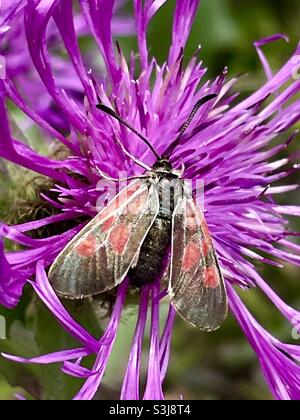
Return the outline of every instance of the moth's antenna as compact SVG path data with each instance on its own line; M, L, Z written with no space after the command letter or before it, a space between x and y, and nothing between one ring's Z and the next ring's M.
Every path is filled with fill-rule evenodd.
M189 116L186 122L183 124L177 137L170 145L165 152L162 157L165 159L169 158L171 154L174 150L179 144L182 137L185 132L190 125L197 112L200 108L203 105L207 102L217 97L217 94L211 94L202 98L196 103Z
M98 109L113 117L125 126L140 138L149 148L155 156L158 161L160 158L156 151L149 141L140 133L125 120L112 109L100 103L95 107Z

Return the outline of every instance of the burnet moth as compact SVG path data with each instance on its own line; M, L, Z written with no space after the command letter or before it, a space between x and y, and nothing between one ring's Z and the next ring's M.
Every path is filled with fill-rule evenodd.
M146 169L145 175L136 178L125 188L67 245L54 262L49 273L49 279L55 290L60 296L72 299L79 299L97 295L114 288L128 275L132 286L141 287L154 281L162 273L163 261L167 252L171 249L169 264L165 273L168 273L168 294L173 305L179 314L188 322L204 331L213 331L219 328L227 316L227 297L225 285L209 230L202 211L194 199L191 192L182 176L184 170L174 170L169 159L174 150L179 144L183 134L189 126L198 109L206 102L213 99L217 95L208 95L198 101L186 122L182 127L176 140L172 142L163 155L159 156L149 141L111 109L101 104L96 107L116 119L141 138L151 150L157 159L153 167L149 167L132 156L121 146L123 151L137 163Z

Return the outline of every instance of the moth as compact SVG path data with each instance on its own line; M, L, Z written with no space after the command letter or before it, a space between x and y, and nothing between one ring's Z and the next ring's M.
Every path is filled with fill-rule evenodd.
M144 175L137 177L112 200L65 248L55 260L49 272L49 279L58 295L72 299L80 299L100 294L117 287L128 275L132 286L139 288L154 281L159 276L168 273L168 293L173 306L184 319L203 331L213 331L219 328L227 316L227 297L225 284L211 237L204 215L183 178L183 170L175 170L170 163L171 155L180 142L182 135L186 131L199 108L217 95L208 95L197 102L188 119L181 129L178 136L170 145L163 155L159 156L149 141L140 133L112 109L100 104L96 107L116 119L141 138L156 156L156 162L152 168L139 161L122 147L123 151L146 170ZM170 251L169 262L166 271L163 263L166 255Z

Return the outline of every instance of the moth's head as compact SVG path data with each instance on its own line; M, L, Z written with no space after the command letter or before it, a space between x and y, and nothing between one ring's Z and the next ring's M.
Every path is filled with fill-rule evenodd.
M157 161L153 166L153 170L157 172L170 173L172 173L173 169L173 168L170 162L166 159L162 159L164 158L157 160Z

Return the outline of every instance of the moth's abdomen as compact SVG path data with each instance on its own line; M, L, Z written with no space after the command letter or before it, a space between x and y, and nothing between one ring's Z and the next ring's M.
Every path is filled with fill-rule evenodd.
M152 283L163 271L163 260L171 239L171 220L159 217L156 218L141 248L139 258L136 267L131 269L129 273L131 284L136 287L141 287L146 284Z

